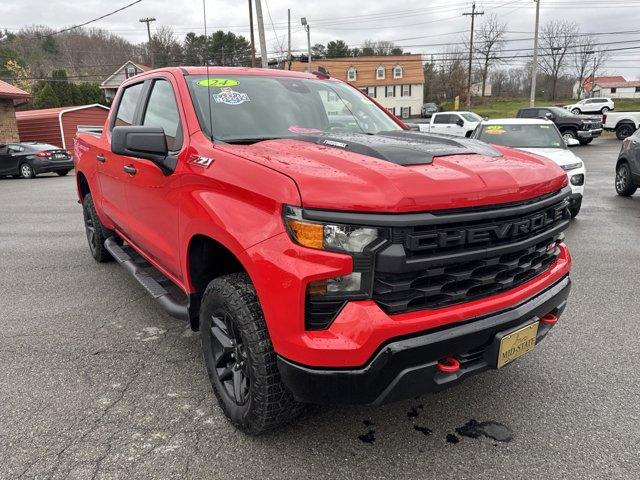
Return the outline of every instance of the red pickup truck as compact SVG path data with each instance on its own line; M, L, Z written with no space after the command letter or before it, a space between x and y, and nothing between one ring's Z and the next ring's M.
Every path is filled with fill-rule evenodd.
M196 67L159 69L130 78L120 87L102 134L78 133L75 149L77 184L91 254L99 262L115 259L173 316L186 320L200 333L205 364L221 408L238 429L256 434L295 418L305 403L381 404L443 389L483 370L503 367L530 350L545 337L564 309L570 288L570 256L561 233L569 224L567 175L556 165L537 156L468 139L410 132L403 123L357 89L320 71L309 74L274 70Z

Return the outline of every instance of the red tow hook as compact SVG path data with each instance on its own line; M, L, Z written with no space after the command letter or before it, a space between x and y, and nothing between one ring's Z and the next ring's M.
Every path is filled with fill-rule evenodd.
M558 320L558 317L553 314L549 313L545 315L540 319L540 323L544 325L552 326L556 324Z
M437 362L437 368L440 372L449 374L458 372L460 369L460 362L452 356L449 356L442 359Z

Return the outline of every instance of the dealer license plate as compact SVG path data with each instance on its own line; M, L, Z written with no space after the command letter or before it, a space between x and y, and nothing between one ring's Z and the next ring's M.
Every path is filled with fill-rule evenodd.
M520 357L526 353L534 349L535 345L539 322L534 322L511 333L504 336L501 340L498 356L497 367L500 368Z

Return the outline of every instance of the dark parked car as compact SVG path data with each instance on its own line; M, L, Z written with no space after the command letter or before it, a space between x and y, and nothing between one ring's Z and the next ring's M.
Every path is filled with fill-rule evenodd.
M33 178L38 174L43 173L54 172L61 176L66 175L74 166L72 156L65 150L49 144L33 142L27 142L23 143L12 143L0 145L0 177L5 176L12 176L15 178Z
M565 140L572 139L579 140L582 145L586 145L596 138L601 135L603 129L601 116L594 116L576 115L560 107L551 107L537 107L520 109L517 114L517 118L541 118L551 120L557 127Z
M616 166L616 174L615 185L618 195L623 196L632 196L640 185L640 130L636 130L634 134L623 140L622 146Z
M424 103L421 109L421 117L424 118L430 118L433 114L438 112L439 108L437 104L433 103Z

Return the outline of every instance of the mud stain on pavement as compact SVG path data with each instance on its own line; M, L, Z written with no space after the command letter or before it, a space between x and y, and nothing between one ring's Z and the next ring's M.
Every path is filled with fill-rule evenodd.
M420 413L424 408L425 407L422 404L414 406L407 412L407 416L410 418L414 418L418 417Z
M456 444L460 442L460 440L456 435L452 434L447 434L446 439L447 443Z
M510 442L513 438L513 433L506 425L493 421L479 422L474 419L470 419L464 426L455 429L457 433L462 436L476 439L482 436L492 439L499 442Z
M358 436L359 440L360 440L364 443L369 444L373 444L375 441L375 430L371 429L369 429L367 433Z
M421 426L417 425L414 425L413 427L416 431L420 432L426 436L428 436L432 434L432 430L426 427Z

